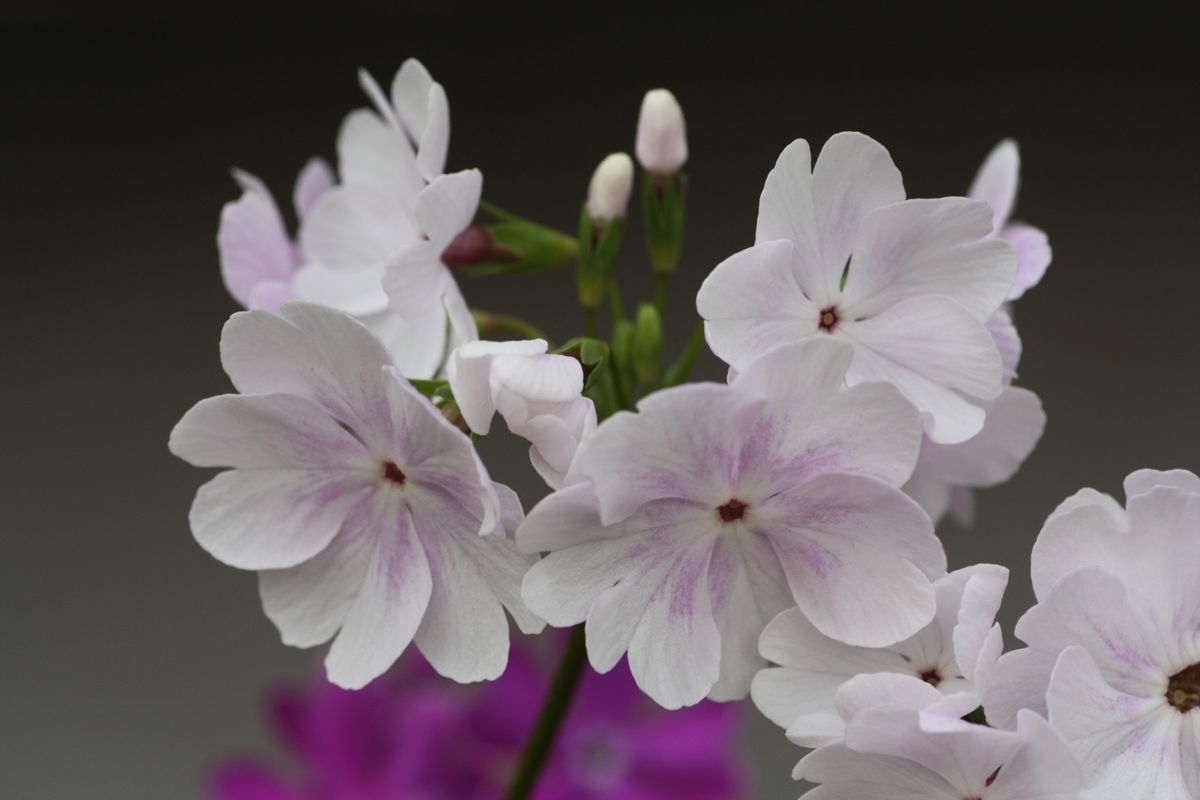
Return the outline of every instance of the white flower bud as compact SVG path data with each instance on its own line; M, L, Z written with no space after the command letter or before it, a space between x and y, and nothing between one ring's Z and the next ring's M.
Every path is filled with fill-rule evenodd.
M596 223L607 223L625 215L632 188L633 176L633 162L626 153L613 153L602 160L594 172L590 182L586 201L589 214Z
M687 162L688 152L685 123L682 109L674 96L668 89L653 89L645 95L640 112L636 140L636 155L643 168L652 174L668 176L677 172Z

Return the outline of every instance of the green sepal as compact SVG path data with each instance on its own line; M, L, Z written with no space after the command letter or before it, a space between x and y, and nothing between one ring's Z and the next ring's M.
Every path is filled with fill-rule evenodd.
M643 171L642 195L646 242L651 263L656 274L670 276L678 263L683 244L685 221L685 177L681 172L669 177L656 176Z
M601 304L607 292L613 266L618 256L623 236L624 218L617 218L607 223L598 231L585 203L581 210L578 241L578 301L584 309L595 309Z
M608 344L601 340L589 337L575 337L551 352L571 356L579 360L583 368L584 380L584 390L586 391L594 385L599 374L605 371L603 367L606 361L610 356L610 349Z
M443 396L439 393L444 389L447 397L452 397L449 391L449 386L447 380L438 380L410 379L409 382L416 390L425 396L432 398L436 396Z

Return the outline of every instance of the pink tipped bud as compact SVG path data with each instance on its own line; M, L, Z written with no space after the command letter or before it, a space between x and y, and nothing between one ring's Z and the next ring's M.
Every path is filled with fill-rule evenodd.
M636 139L636 154L639 162L645 170L655 175L668 176L675 174L687 162L688 152L685 123L682 109L674 96L668 89L654 89L645 94L640 111Z
M587 197L588 212L595 223L606 224L617 218L624 217L632 189L633 175L633 162L626 153L614 153L603 159L597 167L590 181Z

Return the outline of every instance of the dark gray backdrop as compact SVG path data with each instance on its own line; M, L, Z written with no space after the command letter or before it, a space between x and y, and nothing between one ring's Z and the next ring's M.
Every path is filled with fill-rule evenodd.
M454 116L450 167L480 166L492 202L570 230L591 170L603 154L631 147L640 94L655 85L671 86L686 108L691 143L689 241L667 314L677 344L690 326L695 288L713 264L752 241L757 194L780 149L796 136L818 143L839 129L865 130L889 146L913 197L962 193L987 150L1003 135L1019 139L1026 164L1018 216L1048 230L1057 256L1045 282L1021 301L1016 317L1026 344L1020 382L1040 393L1050 418L1041 446L1012 483L981 496L976 530L945 529L952 566L987 560L1015 568L1003 619L1008 627L1030 599L1026 556L1042 520L1059 500L1083 485L1116 492L1125 473L1141 466L1198 466L1197 371L1194 367L1197 197L1196 113L1181 27L1169 14L1140 9L1137 18L1103 19L1066 7L1023 14L991 5L951 12L911 3L902 11L805 12L788 18L739 12L702 25L693 14L656 17L637 11L614 22L597 6L586 19L526 18L499 4L452 7L435 17L368 21L331 8L336 27L233 23L179 27L7 27L3 34L0 217L4 235L4 549L0 559L0 796L17 798L170 798L191 796L206 764L231 749L266 746L258 711L261 689L279 676L307 674L312 655L283 647L259 610L253 576L219 566L192 543L185 520L190 497L204 476L167 455L166 433L192 402L227 388L217 357L219 325L235 307L219 283L214 238L220 206L238 194L226 171L234 164L256 172L286 198L296 170L313 153L330 157L340 115L362 103L354 68L364 64L385 82L405 56L420 56L449 91ZM466 283L467 296L487 308L520 310L560 339L578 331L569 273ZM745 737L761 780L758 797L794 796L788 774L796 754L772 727L757 720ZM535 498L541 490L517 442L488 444L493 472ZM649 285L644 257L634 242L621 269L631 295ZM711 357L703 373L721 374Z

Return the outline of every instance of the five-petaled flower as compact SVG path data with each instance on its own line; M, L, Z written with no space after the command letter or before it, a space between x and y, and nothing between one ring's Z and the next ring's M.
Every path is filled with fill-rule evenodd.
M766 664L757 653L758 634L774 615L796 603L821 633L858 646L883 647L913 635L933 619L936 601L931 580L945 573L945 556L925 512L899 490L917 457L921 432L916 411L889 385L876 383L843 388L852 351L839 342L819 340L779 347L742 372L731 385L694 384L661 391L641 400L637 413L622 412L605 421L581 444L567 486L536 505L517 532L517 543L525 552L552 551L524 578L523 595L530 608L558 627L585 621L590 662L601 672L611 669L625 651L638 684L661 705L674 708L702 700L744 697L755 672Z
M514 493L490 480L469 439L398 373L382 344L351 316L313 304L286 302L279 317L261 310L235 314L225 326L221 344L223 366L240 393L202 400L183 417L170 436L171 452L200 467L231 467L198 490L189 518L197 541L219 560L240 569L258 570L263 607L288 644L307 648L335 637L325 662L332 682L358 688L385 671L413 640L438 672L461 682L498 678L507 662L509 631L505 607L525 632L538 631L543 624L524 607L519 595L520 580L534 559L518 554L504 534L519 525L522 510Z
M1086 488L1062 503L1048 519L1033 550L1032 577L1038 603L1019 620L1015 634L1029 646L1002 656L984 703L990 723L1010 727L1018 709L1029 708L1049 715L1049 720L1080 757L1089 781L1087 800L1189 800L1200 795L1200 478L1192 472L1141 470L1125 479L1126 508L1109 496Z
M760 201L755 245L723 261L706 279L696 300L713 352L740 371L777 343L830 335L853 344L854 358L847 374L849 384L883 380L894 384L920 411L929 437L939 443L968 440L982 429L986 413L976 401L993 400L1002 389L1003 367L999 351L985 324L1009 295L1017 266L1009 244L991 237L993 211L983 202L961 198L906 200L900 174L884 147L860 133L841 133L828 140L814 168L807 143L799 139L785 149L767 179Z

